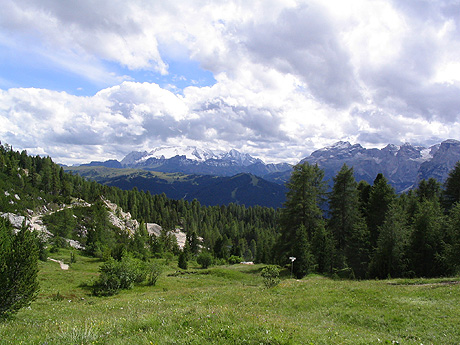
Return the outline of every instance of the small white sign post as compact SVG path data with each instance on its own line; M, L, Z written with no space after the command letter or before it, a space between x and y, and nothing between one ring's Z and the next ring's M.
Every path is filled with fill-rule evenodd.
M296 259L296 257L289 257L289 258L291 261L291 278L292 280L293 270L293 263Z

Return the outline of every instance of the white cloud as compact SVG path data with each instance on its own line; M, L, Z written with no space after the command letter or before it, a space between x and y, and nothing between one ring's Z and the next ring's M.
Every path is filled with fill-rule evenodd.
M460 9L458 4L449 1L407 2L381 0L331 1L191 1L81 1L69 3L56 0L5 0L0 15L0 45L13 51L34 53L51 64L104 85L93 97L80 97L48 90L13 88L0 93L0 135L2 140L40 153L45 152L67 163L120 157L134 149L150 149L154 146L170 143L202 144L220 149L239 148L269 161L286 160L294 162L314 149L343 139L374 145L411 141L430 143L450 137L459 138L460 80ZM201 67L213 73L216 83L206 87L193 86L180 90L173 84L165 89L154 83L125 82L135 77L120 75L106 67L108 61L135 71L149 71L155 75L167 75L169 58L175 61L196 60Z

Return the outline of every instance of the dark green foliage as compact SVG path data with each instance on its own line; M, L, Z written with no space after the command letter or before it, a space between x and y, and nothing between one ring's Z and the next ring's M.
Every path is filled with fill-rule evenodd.
M406 216L399 204L394 203L390 205L385 221L379 230L379 237L377 243L377 247L372 258L369 269L369 277L372 278L402 277L406 271L407 267L407 262L405 256L405 252L407 244L409 231L405 222Z
M188 266L187 258L187 254L183 251L181 251L178 257L178 267L182 269L187 270Z
M460 203L454 204L449 213L448 219L446 223L447 233L447 239L444 245L444 255L447 265L450 269L450 274L458 274L460 271Z
M212 254L206 251L202 251L198 256L197 259L197 263L204 269L205 269L212 265L213 259Z
M66 208L61 211L53 213L49 215L43 217L43 222L47 225L47 229L56 236L67 238L78 239L76 230L77 226L77 220L72 209Z
M280 236L277 242L278 261L284 264L289 256L297 257L297 262L294 271L297 277L301 277L308 273L312 270L314 263L314 258L311 250L310 243L315 233L319 228L324 227L323 211L320 206L324 201L325 191L324 172L316 165L311 165L304 163L295 166L288 185L287 200L280 216Z
M445 274L445 268L442 261L442 245L445 235L443 230L444 224L444 216L438 201L426 200L420 203L414 217L411 234L409 240L408 256L410 260L410 267L416 276L426 277L439 276Z
M244 259L238 256L234 255L233 255L228 259L228 263L232 265L237 264L238 264L244 261Z
M334 244L333 236L329 230L323 226L318 226L315 230L311 242L311 251L315 260L316 268L316 272L328 274L331 273L334 264L333 260L335 251Z
M441 184L433 178L429 178L429 180L428 181L424 180L420 181L419 185L415 192L419 200L419 201L428 200L438 200L441 194Z
M264 285L268 288L272 288L278 285L280 281L279 274L280 274L280 270L278 266L274 265L269 265L265 267L264 267L261 272L261 276L263 277Z
M391 203L395 200L396 196L394 189L388 184L388 180L381 174L378 174L371 189L369 196L366 213L367 219L367 223L370 235L370 249L373 250L376 248L379 235L379 227L384 223L387 212Z
M29 305L36 296L39 288L39 284L37 279L38 267L38 257L37 240L36 235L28 230L24 227L15 235L9 222L0 217L0 318L6 317L15 313L20 309Z
M95 282L93 293L98 296L108 296L116 294L122 289L129 289L133 287L134 283L139 283L145 280L147 273L144 262L126 255L119 261L110 258L101 266L99 279Z
M363 218L361 213L360 192L358 189L358 185L353 175L353 168L349 168L344 164L339 172L334 178L334 184L329 199L329 211L331 216L328 225L334 237L336 250L336 258L335 263L338 268L343 268L348 266L350 261L354 260L356 253L352 253L347 247L355 245L350 240L356 228L360 226ZM364 185L361 185L364 191ZM363 196L366 200L368 198Z
M369 241L370 235L365 220L361 218L354 226L347 246L345 252L348 267L343 268L346 269L352 269L354 277L361 279L365 278L368 270L368 266L370 259Z
M448 210L456 203L460 201L460 161L456 163L455 167L451 170L447 179L445 182L445 188L443 194L443 205L446 210Z
M311 245L309 240L307 231L304 225L301 225L297 231L295 244L293 245L291 257L292 256L296 257L296 261L294 262L293 271L294 275L299 279L310 273L314 271L314 258L312 252Z
M334 179L334 184L329 199L329 211L331 216L329 222L329 226L335 238L337 249L341 251L344 251L353 228L355 224L360 216L359 209L359 198L357 184L353 175L353 168L348 168L345 163Z
M320 206L324 201L326 185L323 180L324 176L324 171L317 166L304 163L295 166L290 179L287 185L289 189L287 193L287 200L280 216L280 224L282 228L282 241L285 246L291 246L295 240L295 231L302 224L305 228L310 238L314 231L318 223L322 221L323 212Z

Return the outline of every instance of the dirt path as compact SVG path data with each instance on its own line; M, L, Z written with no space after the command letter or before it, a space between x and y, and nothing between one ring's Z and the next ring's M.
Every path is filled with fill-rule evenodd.
M60 264L60 268L63 270L67 270L69 269L69 265L59 260L53 259L49 257L47 259L51 261L56 262Z

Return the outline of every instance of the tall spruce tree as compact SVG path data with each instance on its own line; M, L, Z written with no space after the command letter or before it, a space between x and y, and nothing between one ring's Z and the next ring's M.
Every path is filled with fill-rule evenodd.
M405 251L407 244L409 231L406 225L406 215L403 211L401 206L397 202L393 202L388 209L387 216L383 224L379 230L379 237L377 243L377 247L372 258L369 269L369 277L373 278L402 277L406 271L407 265L405 255Z
M460 273L460 203L456 203L451 209L448 215L446 227L447 229L447 238L444 244L444 253L443 255L449 268L449 274L456 274Z
M419 204L414 216L412 227L412 231L409 240L408 254L410 261L410 265L416 276L424 277L433 276L439 276L445 274L445 267L442 260L443 243L445 234L443 230L444 216L438 201L424 200Z
M460 201L460 160L455 166L449 173L448 177L445 182L443 196L443 205L446 210L450 210L455 203Z
M295 166L288 184L287 200L285 203L280 216L280 236L277 243L278 258L280 262L285 262L289 256L302 257L306 254L301 251L309 246L306 244L311 242L313 235L319 227L324 227L323 211L320 206L324 201L326 188L324 180L324 171L316 165L311 165L307 163L303 163ZM298 275L304 273L308 271L302 268ZM300 237L301 243L298 242Z
M383 225L388 210L390 205L396 198L396 194L393 187L389 184L387 179L382 174L378 174L371 189L369 196L366 213L367 219L367 223L370 234L370 249L373 250L377 247L377 242L379 235L379 227Z
M329 198L329 210L330 214L329 227L334 237L337 252L337 260L336 264L341 268L347 265L346 261L346 247L348 246L350 238L356 226L361 220L360 204L358 186L353 174L353 167L349 168L345 163L341 169L333 179L334 183Z
M298 229L296 233L296 241L293 247L293 255L296 259L294 264L293 262L293 272L296 277L300 279L301 278L313 271L314 267L314 258L313 258L311 246L307 231L304 225L302 223Z

